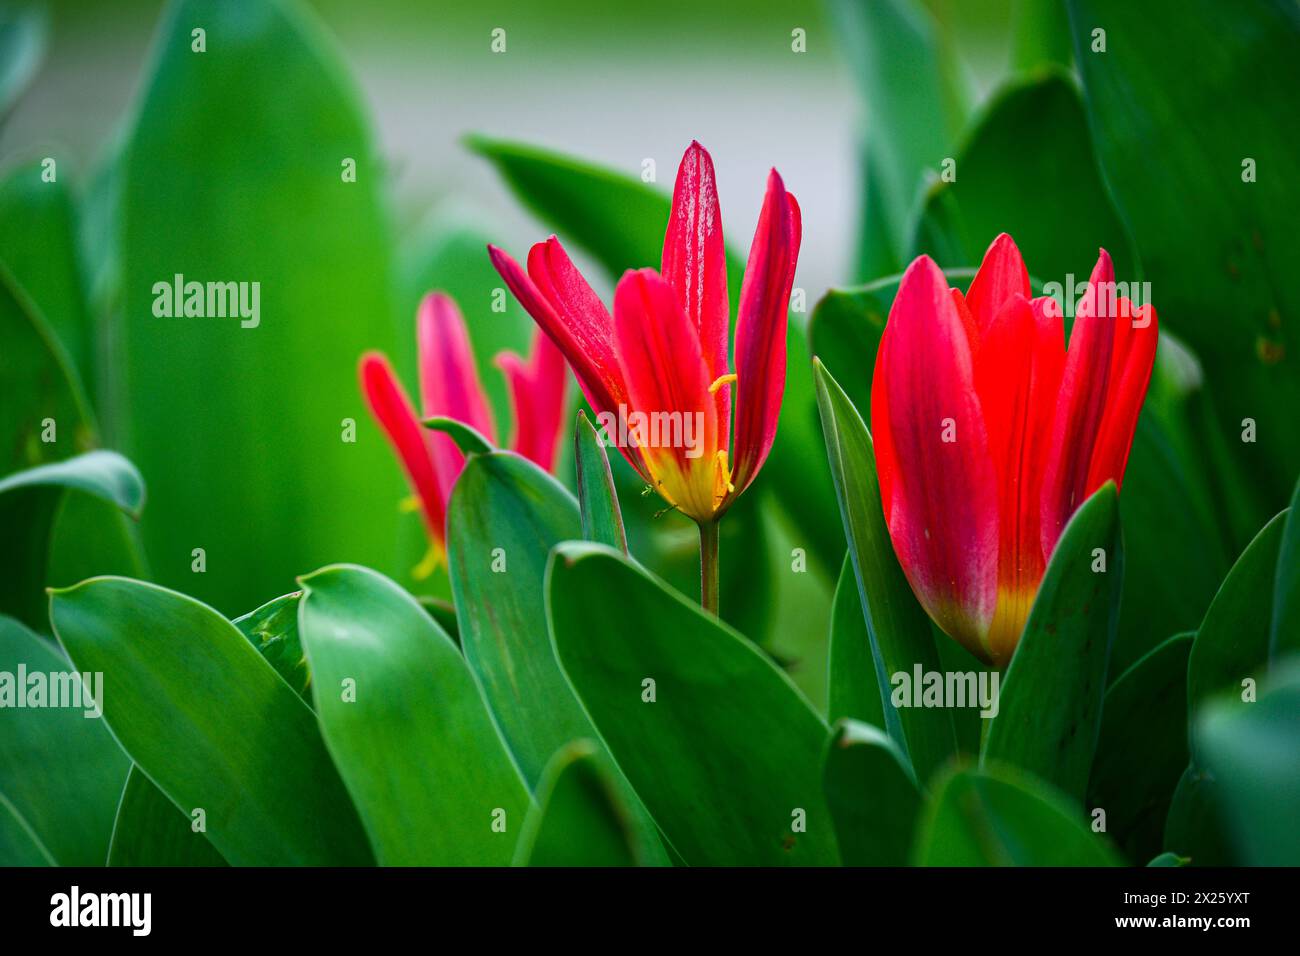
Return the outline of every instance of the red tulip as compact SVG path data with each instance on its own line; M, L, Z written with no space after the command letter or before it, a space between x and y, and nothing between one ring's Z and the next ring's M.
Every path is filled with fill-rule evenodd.
M488 401L480 382L465 322L453 299L435 291L424 298L418 309L417 329L422 417L418 415L384 354L367 352L360 361L361 388L370 410L396 452L412 488L430 538L430 552L414 573L420 578L432 572L445 553L447 503L456 480L464 466L464 457L450 436L423 427L421 418L448 417L469 425L496 445L496 431ZM504 351L495 358L507 379L515 416L515 430L509 447L549 472L553 467L564 414L567 374L563 357L543 334L536 333L528 360Z
M928 256L916 259L904 274L878 351L872 390L871 417L883 509L895 551L917 598L940 627L983 661L1003 667L1015 650L1050 557L1067 521L1081 503L1108 480L1120 487L1157 347L1156 311L1116 295L1112 262L1103 249L1077 310L1067 353L1060 309L1051 297L1032 298L1027 269L1012 239L1004 233L993 242L966 295L949 288L942 272Z
M526 271L499 247L488 246L492 261L513 293L566 357L606 433L636 470L669 503L704 526L713 524L756 477L773 444L784 387L787 310L801 235L799 207L773 169L741 289L736 330L736 375L728 369L728 301L725 249L712 160L705 149L694 141L685 153L678 172L659 272L648 268L626 271L616 287L612 315L575 267L555 236L531 247ZM730 442L731 398L728 384L736 382L734 450Z

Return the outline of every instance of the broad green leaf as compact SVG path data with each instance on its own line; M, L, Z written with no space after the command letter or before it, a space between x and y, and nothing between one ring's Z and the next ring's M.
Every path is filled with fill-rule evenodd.
M939 782L922 815L912 861L922 866L1117 866L1121 862L1102 836L1091 832L1080 810L1056 791L1033 778L1008 768L985 767L978 769L958 769Z
M44 54L47 30L47 19L43 11L37 8L9 8L0 12L0 124L5 119L37 71Z
M1116 630L1125 564L1116 488L1108 481L1076 510L1064 529L1052 555L1018 645L1002 681L998 713L988 729L980 761L1015 765L1031 772L1075 800L1083 800L1101 725L1109 655Z
M567 490L529 461L508 451L470 457L453 491L448 514L448 561L465 657L507 745L529 788L536 790L551 756L573 740L596 738L596 731L557 663L547 630L544 582L549 552L558 542L582 537L577 504ZM652 822L625 781L620 781L624 799L632 810L642 844L660 862L666 862Z
M1012 7L1013 19L1011 64L1014 70L1025 72L1050 64L1070 67L1073 58L1072 41L1067 11L1060 0L1014 0Z
M608 757L591 741L577 741L560 750L548 764L538 789L538 802L529 812L515 857L516 865L539 866L585 866L608 867L636 866L637 860L630 820L607 766Z
M1256 703L1248 707L1213 705L1204 709L1193 730L1205 765L1218 781L1227 825L1234 838L1243 863L1259 866L1300 866L1300 821L1295 810L1300 804L1300 667L1293 658L1285 669L1275 672Z
M1164 828L1173 793L1189 760L1187 741L1187 663L1194 635L1182 634L1166 640L1123 673L1106 691L1101 725L1085 806L1105 810L1107 831L1132 862L1149 859L1162 849Z
M396 336L382 162L374 148L355 89L314 15L296 0L237 5L214 0L176 0L163 18L122 157L120 198L121 324L114 331L124 449L153 483L152 503L141 527L159 582L189 591L231 615L264 600L267 581L288 581L304 569L343 559L386 566L395 556L401 475L356 386L358 357L372 347L393 356L400 367L413 345L412 317L402 317L403 336ZM191 301L184 292L167 318L177 280L204 284L203 318L177 311ZM206 283L243 283L242 312L226 307L225 287L208 302ZM206 32L206 53L193 54L191 31L199 23ZM206 573L190 573L195 548L205 549ZM356 424L355 442L343 440L349 421ZM355 161L355 182L344 179L348 160Z
M236 619L232 622L268 662L280 677L309 704L311 703L311 672L302 645L298 629L300 590L277 598Z
M42 163L32 161L9 171L0 182L0 260L4 261L17 281L31 297L67 353L69 361L89 395L95 395L91 321L87 306L77 243L77 224L73 198L63 179L44 180Z
M1286 654L1300 651L1300 481L1298 481L1284 525L1276 569L1270 642L1270 653L1275 660Z
M22 400L0 403L0 472L7 474L89 450L94 446L95 421L66 351L38 309L4 263L0 261L0 338L6 345L0 352L0 385L7 396L22 396Z
M30 825L4 796L0 793L0 864L9 867L33 867L56 866L57 862L40 840Z
M881 695L885 695L896 673L912 674L916 666L928 673L942 670L929 619L916 600L896 558L883 515L871 436L856 409L819 360L814 362L827 451L872 651ZM890 698L882 701L886 729L910 762L922 786L956 749L952 715L944 708L895 707Z
M1219 588L1196 635L1188 665L1188 705L1192 714L1215 693L1229 690L1241 697L1245 680L1260 682L1268 662L1275 576L1287 513L1283 512L1268 522L1237 560Z
M1192 763L1184 771L1172 795L1169 812L1165 825L1163 845L1195 866L1222 866L1239 865L1240 861L1232 848L1220 807L1223 798L1219 783L1212 774Z
M1098 158L1119 210L1135 240L1164 325L1182 337L1202 359L1220 411L1215 424L1258 492L1258 522L1284 504L1300 467L1300 444L1294 440L1294 411L1300 404L1300 288L1293 280L1300 242L1295 226L1294 183L1300 180L1300 125L1279 119L1294 114L1294 90L1300 87L1300 15L1293 0L1225 4L1210 0L1069 0L1077 63ZM1238 441L1248 418L1255 424L1254 441ZM1099 28L1104 31L1105 52L1094 52Z
M498 452L470 458L454 489L448 511L448 563L464 653L506 741L531 789L537 787L544 767L556 751L573 740L595 735L557 664L547 636L543 584L549 551L558 542L581 537L580 519L572 495L538 467L511 452Z
M600 436L586 415L580 411L575 431L576 480L584 538L607 545L628 554L626 535L609 461Z
M1081 284L1087 281L1101 245L1112 254L1118 280L1136 281L1127 235L1112 208L1090 147L1086 118L1073 79L1065 73L1049 69L1011 82L985 108L955 156L955 181L937 181L926 195L911 254L929 253L945 267L977 267L996 236L1005 231L1015 239L1032 274L1068 292L1069 275Z
M375 571L354 566L332 566L302 578L299 632L310 663L316 707L325 741L356 806L380 865L503 865L511 860L517 829L523 822L531 800L460 652L413 597Z
M827 748L824 760L824 784L827 802L835 825L842 862L848 866L901 866L907 864L916 819L921 809L921 797L907 759L888 736L873 726L846 719L838 724Z
M865 194L860 224L857 277L864 281L903 271L917 197L927 171L939 168L962 126L967 109L955 59L929 12L916 0L881 0L865 3L854 0L835 0L830 6L835 32L855 73L866 111L865 146L863 160Z
M884 726L884 697L888 695L888 675L878 672L878 661L864 617L851 556L846 557L834 592L829 647L828 686L828 715L833 722L847 717L876 726Z
M0 563L0 609L16 616L35 629L46 631L48 603L44 590L47 584L64 585L107 571L139 571L141 567L134 535L119 512L138 520L144 504L144 483L135 466L117 453L101 450L19 471L0 480L0 520L8 530L10 545Z
M1180 867L1185 866L1189 862L1188 858L1182 857L1177 854L1170 852L1163 852L1152 858L1146 865L1149 867Z
M208 839L232 865L365 864L373 860L358 818L325 748L312 711L272 669L234 625L200 602L160 586L104 576L52 593L50 617L57 637L79 670L104 673L103 717L126 752L178 808L205 811Z
M548 609L554 646L561 666L612 755L677 853L690 865L835 864L838 859L833 825L823 798L820 762L829 729L789 680L753 644L613 550L598 544L571 542L556 547L549 568Z
M174 805L158 787L133 764L128 775L118 808L108 858L108 866L199 867L226 866L226 862L201 832L195 832L193 820Z
M0 616L0 803L10 811L1 825L0 850L19 854L18 858L0 857L0 865L20 865L29 855L33 841L61 866L101 866L105 862L118 801L130 763L108 731L101 716L93 716L106 701L107 675L97 679L93 668L86 668L90 684L84 684L68 660L49 642L11 618ZM27 831L30 839L25 841L17 831Z

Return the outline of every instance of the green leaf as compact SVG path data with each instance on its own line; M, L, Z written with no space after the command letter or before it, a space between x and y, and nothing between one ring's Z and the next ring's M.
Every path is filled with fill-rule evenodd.
M833 826L822 793L820 760L829 729L788 679L754 645L614 551L598 544L569 542L555 548L549 570L548 609L555 650L566 675L616 761L675 850L690 865L834 864L838 859Z
M1220 802L1223 798L1217 781L1212 774L1193 763L1186 768L1173 793L1164 833L1164 845L1196 866L1227 866L1240 864L1233 849L1221 815Z
M1300 678L1300 667L1294 659L1285 669L1275 672L1256 703L1244 708L1232 703L1208 706L1197 721L1194 733L1206 767L1219 783L1228 829L1235 836L1242 862L1257 866L1295 866L1300 864L1300 821L1295 812L1300 803Z
M0 460L0 472L9 473L90 450L94 444L94 419L66 351L28 294L21 288L6 265L0 261L0 337L6 344L0 355L0 385L6 395L22 395L24 400L0 403L0 439L4 442Z
M815 375L828 455L872 650L881 695L900 671L910 675L918 665L925 673L941 671L940 660L927 615L916 600L896 558L883 516L871 437L860 415L825 367L815 359ZM945 708L896 708L891 700L882 701L885 725L890 735L906 755L923 785L956 749L952 717Z
M601 439L591 422L581 410L575 430L576 479L581 516L583 537L628 553L626 534L608 458Z
M353 566L332 566L301 578L300 632L314 679L314 696L323 736L357 808L380 865L502 865L511 861L515 828L523 823L530 799L465 662L456 647L410 595L375 571Z
M1192 714L1215 693L1232 690L1240 697L1243 680L1250 679L1258 683L1268 663L1275 576L1287 513L1283 512L1269 521L1236 561L1215 596L1196 635L1188 665L1188 705Z
M1300 652L1300 481L1298 481L1285 521L1278 555L1274 589L1273 611L1270 641L1270 654L1275 661L1285 654Z
M435 416L423 421L424 427L446 434L453 439L462 453L466 455L485 454L494 450L491 442L473 427L456 419L440 416Z
M834 822L843 863L848 866L901 866L907 864L916 819L921 809L921 797L907 759L889 737L875 727L847 719L838 724L827 748L824 760L824 784L827 802Z
M448 560L464 654L511 753L529 787L536 791L551 756L573 740L598 736L556 661L547 630L545 579L548 555L557 543L582 536L576 501L553 478L522 457L506 451L471 457L455 486L448 510ZM666 862L651 820L625 781L620 781L624 801L631 807L644 851L660 862Z
M538 803L530 810L515 858L516 865L539 866L585 866L608 867L636 866L637 860L628 812L622 805L603 751L591 741L577 741L558 751L548 764L538 789Z
M889 687L888 675L878 673L876 656L864 617L851 556L846 556L834 593L829 645L828 690L829 701L828 714L833 722L847 717L876 726L884 726L884 711L882 687Z
M41 867L58 865L29 824L0 792L0 864L9 867Z
M1220 410L1215 428L1230 436L1232 453L1256 487L1259 501L1257 522L1283 505L1300 468L1300 444L1294 440L1294 409L1300 406L1300 289L1293 279L1300 243L1295 227L1294 184L1300 177L1300 125L1278 120L1294 112L1294 90L1300 87L1300 17L1292 0L1227 5L1210 0L1131 2L1127 0L1069 0L1076 55L1097 155L1114 199L1140 250L1145 277L1156 292L1161 322L1182 337L1203 360ZM1256 441L1237 442L1247 417L1256 423ZM1094 29L1105 29L1106 52L1093 52Z
M926 195L911 254L929 253L942 265L977 267L990 244L1001 231L1013 236L1033 274L1058 284L1068 296L1068 275L1086 283L1101 245L1111 253L1119 280L1136 280L1127 235L1113 210L1091 150L1086 117L1072 77L1051 68L1011 82L984 109L955 156L955 181L936 181Z
M372 860L360 823L325 749L312 711L279 677L234 625L200 602L156 585L104 576L52 593L50 614L55 633L79 670L104 673L103 718L128 754L177 807L205 810L208 839L232 865L365 864Z
M1090 831L1079 810L1059 794L1032 777L1004 768L985 767L978 769L959 769L946 776L937 786L920 822L913 861L922 866L1109 866L1121 863L1104 839Z
M112 451L91 451L72 458L33 467L0 479L0 521L11 533L11 546L0 560L0 609L16 616L35 629L46 630L48 601L43 590L48 583L67 583L110 570L138 570L140 562L133 533L117 515L117 511L138 519L144 504L145 490L141 475L129 461ZM83 533L60 548L56 530L66 535L71 528ZM88 496L107 505L97 508L80 500Z
M187 590L232 616L260 603L269 581L288 581L303 570L341 559L386 566L395 557L401 475L356 386L358 357L369 348L387 352L401 368L414 345L411 315L401 317L402 336L396 336L383 161L377 153L355 89L328 37L299 0L239 5L210 0L179 0L167 8L133 117L120 168L121 309L112 366L121 376L113 407L120 409L126 452L153 481L153 499L141 528L159 582ZM246 307L258 282L258 325L243 317L159 316L179 275L187 282L244 283ZM193 54L190 33L196 23L206 29L206 53ZM190 568L194 548L205 549L207 572L195 577ZM356 442L342 441L346 418L356 422ZM344 181L344 160L356 160L356 182Z
M47 17L41 9L30 8L26 9L7 9L0 14L0 123L5 119L36 73L44 56L47 30Z
M465 656L526 781L535 788L548 761L558 749L573 740L595 735L560 671L547 637L543 583L549 551L557 542L582 537L577 508L570 493L529 461L507 451L471 457L457 482L448 508L448 563Z
M40 486L79 490L110 502L134 518L139 518L144 505L145 491L143 480L133 464L116 452L99 450L85 453L76 457L31 468L0 479L0 494L20 489Z
M95 703L106 704L107 677L97 682L92 668L86 668L91 683L84 685L67 659L48 642L12 618L0 616L0 716L4 729L0 736L0 832L0 853L17 856L0 855L0 865L20 865L33 857L33 843L61 866L102 866L106 859L116 808L130 764L99 716L85 716L96 711ZM32 696L40 690L42 703Z
M954 56L926 8L912 0L876 0L867 4L852 0L836 0L831 6L832 23L853 70L866 108L867 131L863 161L865 179L858 254L858 278L868 280L903 271L915 206L925 172L937 168L948 155L965 118L966 104Z
M311 672L302 646L298 627L300 590L276 598L232 622L268 662L280 677L310 705L311 701Z
M1025 72L1050 64L1069 68L1072 62L1073 54L1068 14L1060 0L1013 0L1012 66L1015 70Z
M988 729L980 761L1009 764L1028 770L1074 799L1083 800L1101 725L1108 659L1117 624L1124 569L1124 557L1116 488L1108 481L1074 512L1055 547L1018 645L1002 681L998 713Z
M1152 858L1147 864L1148 867L1180 867L1185 866L1189 862L1188 858L1183 857L1171 852L1163 852Z
M1085 805L1105 810L1107 831L1132 862L1148 859L1162 850L1164 828L1174 791L1188 762L1187 729L1187 666L1193 635L1182 634L1166 640L1123 673L1106 691L1102 721Z
M194 831L194 824L190 817L179 809L134 764L129 771L118 809L108 856L108 866L198 867L227 866L226 862L202 833Z
M73 197L64 180L45 181L41 163L29 162L10 170L0 183L0 257L10 269L17 282L27 291L67 353L69 361L89 393L95 394L91 319L87 306L77 243L77 224Z

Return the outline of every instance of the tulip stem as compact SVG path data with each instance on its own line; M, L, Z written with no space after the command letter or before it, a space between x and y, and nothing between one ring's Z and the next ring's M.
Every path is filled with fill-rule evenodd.
M719 609L719 556L720 526L717 521L699 522L701 575L701 606L716 616Z

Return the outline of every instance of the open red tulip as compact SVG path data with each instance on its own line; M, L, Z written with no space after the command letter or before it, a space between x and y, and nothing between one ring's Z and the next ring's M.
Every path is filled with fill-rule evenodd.
M704 526L715 522L756 477L773 444L784 389L787 310L801 235L800 209L773 169L741 288L735 338L736 374L728 368L729 313L725 248L712 159L703 147L692 141L679 167L659 272L648 268L627 271L616 286L612 316L553 236L530 249L526 271L500 248L489 246L490 258L510 289L568 360L605 433L643 478L669 503ZM731 384L736 386L734 447L731 442Z
M423 299L417 313L417 337L422 417L418 415L384 354L369 351L360 361L361 388L370 410L394 449L405 472L426 525L430 541L430 552L414 572L418 578L429 575L445 555L446 511L452 488L464 465L464 457L450 436L424 427L421 418L448 417L470 426L496 445L496 431L487 397L480 382L465 322L454 301L444 293L432 292ZM497 355L496 362L506 376L515 417L515 429L509 447L548 471L552 471L563 423L567 375L563 357L546 336L537 331L527 360L507 351Z
M1004 667L1016 648L1048 562L1067 521L1083 500L1109 480L1120 486L1153 365L1158 336L1155 310L1117 295L1111 259L1103 249L1077 309L1067 352L1061 310L1052 297L1032 298L1027 269L1013 240L1004 233L992 243L966 295L950 287L930 257L916 258L903 276L878 352L872 390L871 421L884 514L898 559L920 603L944 631L986 662Z

